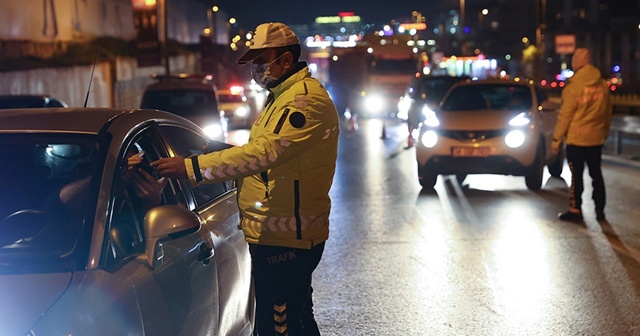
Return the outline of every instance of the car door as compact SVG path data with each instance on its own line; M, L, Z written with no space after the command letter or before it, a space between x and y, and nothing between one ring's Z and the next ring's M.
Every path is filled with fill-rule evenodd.
M166 237L161 243L161 252L154 262L150 262L145 254L147 247L144 227L145 213L144 209L148 208L131 187L130 179L124 177L127 173L127 157L131 155L142 155L144 163L150 163L167 154L154 127L147 127L126 141L120 152L111 193L105 247L105 269L116 274L123 285L130 284L135 290L145 334L152 335L214 335L218 329L217 276L216 264L211 262L203 262L203 254L211 251L213 243L205 225L196 230ZM170 180L163 189L161 198L155 205L174 205L186 208L188 200L177 181Z
M195 206L195 210L206 224L212 235L214 247L214 257L218 272L220 315L220 335L237 334L252 321L254 302L251 284L251 266L247 243L239 226L240 221L234 180L209 184L202 184L192 188ZM215 141L209 141L203 136L193 130L169 125L161 125L161 130L175 154L184 157L188 157L195 154L202 154L203 150L216 151L231 147L231 145Z

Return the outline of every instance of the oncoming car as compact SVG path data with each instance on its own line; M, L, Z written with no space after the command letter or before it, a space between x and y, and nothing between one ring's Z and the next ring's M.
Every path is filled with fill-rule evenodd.
M218 95L220 103L219 107L222 114L231 128L250 128L256 118L256 114L252 110L251 105L247 97L244 92L244 87L238 85L229 87L229 89L218 89Z
M146 87L140 107L144 109L157 109L173 113L188 119L200 126L211 139L225 142L227 138L227 123L220 110L216 87L213 83L211 75L189 75L183 74L176 76L152 76L159 81Z
M558 105L548 99L542 90L528 83L493 79L459 83L454 85L443 99L438 108L434 110L424 108L424 120L421 127L416 153L420 183L423 187L432 188L439 174L451 175L455 174L460 184L468 174L496 174L524 176L527 187L532 190L540 190L543 179L543 169L546 164L550 174L555 177L561 176L564 162L564 152L555 155L551 148L553 132L557 117Z
M77 109L25 109L0 111L0 154L8 159L0 167L0 262L0 335L252 335L255 311L249 251L239 224L235 184L227 182L192 187L188 181L168 179L156 198L138 194L131 181L144 176L155 184L157 178L148 164L156 159L173 155L187 156L207 148L212 151L228 148L227 144L209 140L196 125L185 119L162 110ZM136 169L130 170L128 159L135 156L141 159Z

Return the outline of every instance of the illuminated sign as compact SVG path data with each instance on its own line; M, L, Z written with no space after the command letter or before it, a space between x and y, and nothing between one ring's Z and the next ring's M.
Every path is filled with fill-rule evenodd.
M556 35L555 40L555 49L557 54L570 54L574 52L576 47L576 35Z
M325 24L348 23L357 23L361 21L361 17L354 15L348 15L344 16L327 16L317 17L315 20L316 23L321 24ZM340 13L343 14L345 13Z
M426 30L427 26L426 23L422 23L402 23L398 26L408 31L409 30L413 29L418 30Z

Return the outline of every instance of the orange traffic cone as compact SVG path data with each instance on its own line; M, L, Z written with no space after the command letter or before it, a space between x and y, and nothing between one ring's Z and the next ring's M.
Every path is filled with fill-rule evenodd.
M413 147L415 143L414 143L415 141L412 134L409 134L407 141L407 148L409 148Z
M356 131L358 130L357 115L354 113L353 115L352 113L349 122L349 130L352 131Z

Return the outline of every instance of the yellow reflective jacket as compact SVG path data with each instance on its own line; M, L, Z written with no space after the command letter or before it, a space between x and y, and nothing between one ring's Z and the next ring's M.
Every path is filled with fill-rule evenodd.
M606 141L609 132L612 114L612 104L609 90L598 69L590 64L586 64L576 72L562 92L562 103L553 136L555 142L559 142L566 136L566 144L586 147L602 145Z
M272 94L265 108L252 127L248 143L242 146L185 159L187 173L192 184L238 179L238 202L242 216L241 225L247 242L257 244L308 249L328 239L329 231L329 215L331 204L329 196L336 165L339 128L339 118L333 102L320 82L312 77L304 63L299 63L300 70L271 90Z

